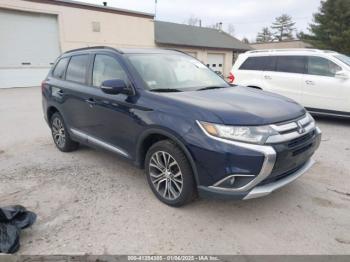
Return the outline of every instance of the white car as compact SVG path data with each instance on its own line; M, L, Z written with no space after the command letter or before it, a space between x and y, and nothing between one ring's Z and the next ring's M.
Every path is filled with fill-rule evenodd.
M233 66L229 78L233 84L251 87L273 92L289 97L303 105L312 113L331 115L337 116L350 117L350 57L333 51L325 51L313 49L278 49L276 50L259 50L249 51L240 55Z

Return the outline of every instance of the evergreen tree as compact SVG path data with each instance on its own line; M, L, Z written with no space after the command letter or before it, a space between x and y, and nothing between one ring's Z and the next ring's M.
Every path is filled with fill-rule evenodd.
M292 18L288 15L286 14L284 14L276 18L271 27L274 31L274 37L279 41L288 40L290 40L294 39L293 34L295 22L292 21Z
M310 25L310 30L313 35L303 35L303 39L309 42L314 46L318 48L332 50L336 51L350 55L350 0L328 0L321 2L321 6L318 13L314 14L314 23Z
M271 32L268 27L264 27L263 29L262 27L262 31L258 33L256 38L256 42L260 43L269 42L273 41L273 36Z

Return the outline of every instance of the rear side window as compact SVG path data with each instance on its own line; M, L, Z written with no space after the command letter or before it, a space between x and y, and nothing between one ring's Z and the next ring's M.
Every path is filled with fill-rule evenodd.
M65 71L69 60L69 58L64 58L60 59L56 65L55 70L54 68L53 75L54 77L62 79L64 76Z
M269 56L262 56L260 57L251 57L247 58L245 62L241 65L239 69L242 70L250 70L269 71L274 71L275 67L275 57Z
M76 56L72 56L69 63L66 74L66 80L67 80L79 83L85 83L87 68L89 55L77 55Z
M116 59L110 56L106 55L96 55L94 63L93 72L93 86L101 86L103 82L107 80L118 79L124 80L127 84L127 79L128 81L127 75L119 63Z
M276 71L280 72L297 73L305 73L306 65L306 60L307 60L305 56L279 56L277 59Z
M343 69L331 61L327 59L321 57L317 57L311 56L309 57L308 58L308 74L314 75L325 76L329 76L331 77L335 76L335 73Z

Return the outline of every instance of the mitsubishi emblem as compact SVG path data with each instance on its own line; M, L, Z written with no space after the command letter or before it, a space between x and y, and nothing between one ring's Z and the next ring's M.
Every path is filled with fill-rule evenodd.
M296 123L298 127L297 131L300 135L301 134L305 133L306 130L305 129L302 125L300 121L297 121Z

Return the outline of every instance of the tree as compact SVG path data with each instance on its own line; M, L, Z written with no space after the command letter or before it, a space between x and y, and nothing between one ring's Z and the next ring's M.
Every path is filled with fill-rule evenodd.
M190 19L189 17L187 21L185 21L185 24L192 25L190 26L195 26L200 25L200 21L202 21L197 17L193 15L191 15Z
M295 22L293 22L291 17L289 15L285 14L282 15L276 18L271 27L274 31L274 36L278 41L289 40L294 39L293 34Z
M268 27L264 27L263 29L262 27L262 31L258 33L256 38L256 42L260 43L271 42L273 41L273 35L271 31L270 31Z
M249 44L250 43L248 39L245 37L241 40L241 41L246 44Z
M314 46L321 49L328 49L333 50L350 55L350 0L328 0L321 2L321 6L318 13L314 14L314 23L310 25L309 31L310 30L312 34L308 35L303 34L303 40L309 42Z

